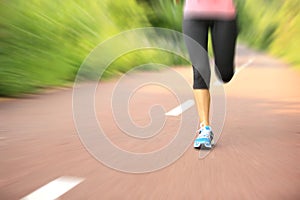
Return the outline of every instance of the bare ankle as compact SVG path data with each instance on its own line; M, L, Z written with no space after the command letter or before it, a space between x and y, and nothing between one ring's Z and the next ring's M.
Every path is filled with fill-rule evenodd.
M200 128L207 126L209 126L209 122L205 120L204 119L201 123L200 121Z

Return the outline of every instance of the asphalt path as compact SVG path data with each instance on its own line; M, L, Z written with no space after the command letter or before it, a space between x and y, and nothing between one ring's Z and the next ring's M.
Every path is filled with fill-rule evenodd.
M293 200L300 199L300 87L300 72L281 61L265 54L251 50L241 45L238 49L236 59L237 67L242 67L231 82L224 86L226 111L225 119L216 147L205 156L199 157L200 151L193 149L191 138L195 137L195 125L194 106L184 111L186 115L170 116L161 115L162 111L167 112L181 104L176 95L181 96L186 100L190 100L190 91L186 91L182 85L192 83L192 72L190 67L176 67L171 69L183 78L185 83L171 84L175 88L179 88L180 94L176 94L158 84L148 84L136 89L128 100L123 91L142 80L155 77L168 80L170 70L139 72L130 75L122 84L120 92L114 97L119 78L99 83L95 98L95 113L107 138L119 149L133 153L152 153L168 147L182 126L186 131L188 142L187 148L180 146L176 155L171 153L170 157L179 157L172 161L155 159L142 164L152 170L144 173L130 173L111 167L107 163L95 158L80 139L80 134L73 119L72 88L58 89L20 99L1 99L0 104L0 199L6 200L21 199L34 199L34 195L40 195L36 199L43 199L41 195L51 198L68 199L180 199L263 199ZM122 119L127 120L126 116L130 116L135 126L141 129L154 122L160 124L160 119L165 121L160 129L150 127L147 131L154 134L138 138L139 133L134 133L136 137L124 133ZM114 115L111 108L124 101L128 104L127 114L120 108L116 108ZM164 110L155 110L149 114L152 105L161 105ZM158 169L156 164L164 161L168 163ZM118 163L118 156L106 154ZM190 126L181 122L188 119L192 122ZM94 147L101 151L106 151L102 145ZM117 114L121 122L115 123ZM112 104L112 98L120 100ZM120 163L121 170L125 158ZM128 158L127 163L134 162ZM59 194L54 193L61 190Z

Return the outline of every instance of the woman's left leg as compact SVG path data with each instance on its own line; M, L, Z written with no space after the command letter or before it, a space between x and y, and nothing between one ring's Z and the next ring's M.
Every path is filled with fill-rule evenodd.
M215 20L213 24L211 32L212 34L212 42L215 60L217 76L225 83L229 82L232 78L234 74L234 61L236 41L238 33L236 19L232 19L234 20Z

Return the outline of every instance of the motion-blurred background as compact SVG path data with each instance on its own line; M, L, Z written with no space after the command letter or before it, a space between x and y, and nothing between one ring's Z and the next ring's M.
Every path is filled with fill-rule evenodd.
M84 59L98 44L114 35L126 30L144 27L162 27L181 31L183 0L178 5L175 0L113 0L66 0L62 1L56 0L0 0L0 96L17 97L23 94L37 92L44 88L65 85L73 82L77 71ZM300 0L263 0L259 1L249 0L236 0L239 13L238 17L240 31L239 40L255 48L269 52L284 59L294 66L300 66L300 58L297 53L300 45ZM164 60L164 64L173 65L187 64L187 62L170 53L156 50L134 52L117 59L103 76L107 78L126 71L139 64Z

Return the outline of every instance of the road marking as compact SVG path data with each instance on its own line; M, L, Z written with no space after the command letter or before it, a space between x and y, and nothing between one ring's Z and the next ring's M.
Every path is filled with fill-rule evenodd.
M192 107L195 103L194 104L194 100L189 100L171 110L164 115L169 116L178 116L184 112L185 111Z
M222 86L223 84L221 81L217 80L214 82L215 87L216 86Z
M254 59L255 58L252 58L250 59L245 63L239 67L237 67L235 73L237 74L238 73L243 69L253 63Z
M84 180L83 178L67 177L61 177L59 178L54 180L35 191L25 197L24 197L20 200L52 200L56 199L80 183Z
M235 73L233 78L235 78L238 73L242 70L248 66L253 63L254 59L255 58L252 58L250 59L245 63L235 69ZM213 86L222 86L223 84L220 80L216 80L213 84L215 85Z

